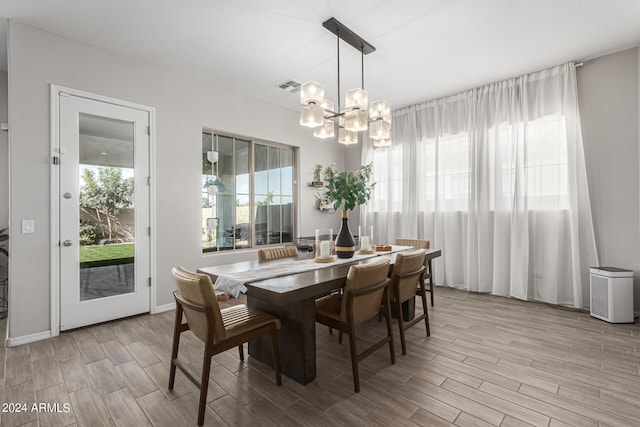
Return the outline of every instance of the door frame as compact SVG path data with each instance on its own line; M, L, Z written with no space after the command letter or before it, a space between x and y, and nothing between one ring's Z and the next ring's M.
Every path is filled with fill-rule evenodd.
M52 160L59 156L60 136L60 97L70 95L144 111L149 114L149 176L151 177L149 185L149 215L150 227L149 266L151 279L149 309L152 314L157 312L156 301L156 279L155 275L156 267L156 211L155 207L156 195L155 178L156 167L155 108L139 104L53 84L50 87L51 119L50 123L51 133L50 171L51 183L50 193L51 197L51 216L50 227L51 231L50 248L51 259L50 264L51 324L50 333L52 337L60 335L60 237L59 233L60 217L59 205L60 193L59 166Z

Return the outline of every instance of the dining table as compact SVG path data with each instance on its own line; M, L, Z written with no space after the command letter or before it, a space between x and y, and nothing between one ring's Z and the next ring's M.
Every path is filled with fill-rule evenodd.
M258 308L279 318L281 322L278 338L281 367L282 373L302 384L307 384L316 378L316 341L315 300L344 287L348 271L352 265L370 263L382 257L389 259L392 268L397 254L413 247L394 247L394 252L381 252L367 258L356 257L350 262L329 263L307 271L301 271L264 279L248 280L245 285L248 306ZM273 268L280 260L261 262L254 260L220 266L204 267L197 269L201 273L208 274L214 283L222 275ZM249 355L273 367L271 337L255 339L249 343ZM415 312L415 303L413 300L403 306L403 318L412 319ZM441 249L427 249L425 260L432 260L442 255ZM312 254L306 254L293 258L287 259L286 263L295 263L312 258Z

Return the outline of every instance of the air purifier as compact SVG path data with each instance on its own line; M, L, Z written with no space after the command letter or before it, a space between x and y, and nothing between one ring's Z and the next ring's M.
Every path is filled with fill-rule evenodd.
M590 270L590 312L591 316L611 323L633 323L634 319L633 304L633 271L612 267L592 267Z

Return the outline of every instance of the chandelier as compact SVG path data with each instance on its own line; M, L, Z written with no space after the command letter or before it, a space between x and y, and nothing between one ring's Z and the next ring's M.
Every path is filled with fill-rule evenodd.
M339 143L348 145L357 143L359 132L368 130L371 139L375 147L390 146L391 115L389 102L382 100L368 103L368 94L364 87L364 55L375 51L375 47L370 44L334 18L324 21L323 26L337 36L337 77L338 101L336 110L333 101L325 98L323 85L314 81L305 82L300 88L300 99L301 103L300 124L314 129L314 136L323 139L336 137L335 129L338 125L337 139ZM340 40L344 41L361 52L361 87L346 91L344 110L340 107Z

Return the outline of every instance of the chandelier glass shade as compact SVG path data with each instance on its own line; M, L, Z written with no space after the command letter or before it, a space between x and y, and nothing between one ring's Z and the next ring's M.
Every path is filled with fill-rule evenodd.
M339 143L346 145L358 143L359 132L369 131L369 136L376 147L390 145L391 116L389 103L383 100L368 103L368 93L364 88L364 55L372 52L376 49L334 18L323 22L324 27L337 35L338 80L338 106L336 110L333 101L324 97L325 93L324 86L316 81L308 81L300 86L300 124L314 129L314 136L323 139L336 137L336 126L338 127L337 138ZM348 90L345 94L344 111L340 107L340 40L345 41L361 52L362 58L362 87Z

